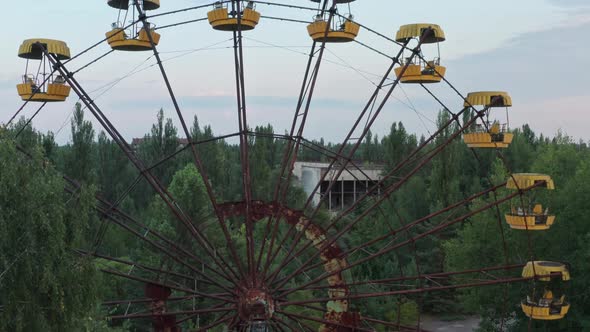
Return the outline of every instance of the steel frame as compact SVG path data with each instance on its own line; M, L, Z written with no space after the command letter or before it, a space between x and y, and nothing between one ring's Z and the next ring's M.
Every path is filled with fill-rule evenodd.
M78 251L78 253L130 266L156 274L155 280L111 269L102 269L105 273L142 283L154 284L191 295L168 299L181 301L198 297L221 301L216 308L171 312L166 314L188 315L185 320L197 314L226 313L201 330L224 324L234 328L244 323L238 315L231 315L245 290L260 287L271 287L281 308L340 299L349 300L402 295L527 281L542 277L498 277L492 280L472 279L470 283L424 287L422 283L441 279L446 280L464 274L483 274L489 277L489 271L506 271L519 268L524 264L508 264L507 250L498 206L542 184L520 189L515 193L499 198L496 190L505 184L493 185L488 176L491 188L409 223L403 222L403 226L364 244L341 253L344 257L355 251L392 237L394 242L400 232L406 232L408 240L395 242L366 257L293 288L283 287L298 274L317 268L319 263L311 264L358 223L381 205L393 193L448 146L469 126L484 115L488 108L478 111L468 122L461 125L458 117L470 108L465 108L458 113L451 113L451 119L370 189L368 193L331 221L327 229L337 228L337 223L362 207L363 211L324 243L321 248L287 276L277 280L281 270L311 246L310 241L297 250L303 235L311 224L306 224L302 231L292 240L290 248L275 270L269 270L283 246L292 234L295 226L290 227L285 236L279 241L278 234L280 215L269 215L260 250L256 256L253 230L251 181L248 151L248 137L256 134L248 131L242 30L238 28L233 34L237 106L239 132L200 142L194 141L187 126L149 29L147 33L159 68L185 135L190 142L186 147L148 167L137 156L126 141L74 77L75 73L86 68L112 52L107 53L74 71L69 71L64 65L107 40L100 41L64 63L45 50L45 55L53 66L53 72L60 72L72 89L139 172L138 178L115 203L110 203L97 196L96 209L104 221L117 225L163 254L179 266L198 274L201 280L177 271L152 267L98 253L99 240L93 251ZM492 207L496 209L506 260L503 266L422 275L417 261L418 276L403 276L367 282L349 282L347 286L359 286L365 284L385 284L416 279L421 287L383 292L351 294L343 297L320 298L294 301L285 300L288 295L301 290L318 290L330 287L314 285L329 277L357 266L438 232ZM420 50L424 34L415 48L409 49L406 44L398 44L401 48L355 122L338 151L330 151L312 144L303 135L326 47L324 41L316 51L317 43L313 41L290 132L285 136L276 135L271 139L285 139L287 143L274 193L274 201L280 205L285 202L295 161L301 147L316 149L331 158L329 170L337 169L329 184L330 189L338 177L350 167L361 169L351 160L367 133L399 83L399 78L390 84L386 83L401 53L408 48L413 56L421 57ZM245 218L247 247L247 262L245 267L240 259L208 176L196 147L196 145L239 135L244 199L246 206ZM183 211L162 183L152 174L151 170L189 149L195 165L204 181L207 193L230 252L230 261L217 255L212 244ZM159 196L204 252L211 264L119 210L118 205L131 191L139 179L144 179ZM343 324L336 321L298 315L279 309L271 320L277 330L314 330L302 321L309 321L356 331L374 331L363 327ZM408 230L487 194L493 195L494 201L413 237ZM205 293L184 287L168 277L202 282L225 292L221 293ZM140 18L131 24L142 22L145 27L149 27L148 19L190 10L204 8L211 5L197 6L150 16L145 14L138 1L133 1ZM446 141L424 154L420 155L451 123L456 123L458 128ZM330 172L326 172L306 202L304 210L312 209L306 214L310 220L319 212L321 204L310 209L311 199ZM319 12L329 12L328 28L335 15L336 1L323 0ZM366 116L367 124L347 155L343 150L351 143L353 134ZM366 317L365 322L408 330L414 328ZM151 318L152 312L110 316L112 319ZM75 194L81 185L65 176L67 193ZM105 305L150 302L149 298L105 302ZM371 193L385 184L383 196L375 201L369 201ZM310 10L315 8L256 1L262 4ZM231 0L232 9L237 13L238 25L241 19L240 1ZM380 91L388 86L388 90L382 98L376 111L367 112L377 102ZM206 267L218 280L194 267L195 263ZM25 101L6 125L10 124L29 102ZM45 102L26 123L25 128L44 107ZM443 80L464 100L463 95L445 79ZM422 85L426 91L448 111L438 98ZM361 25L365 29L382 37L389 38L371 29ZM392 182L396 175L408 168L409 170ZM501 152L496 150L502 161L507 164ZM267 252L266 261L262 262L263 252ZM472 150L476 159L481 162L476 152ZM218 307L226 304L235 305L228 307ZM103 235L105 231L101 225L100 229ZM148 230L143 235L140 230Z

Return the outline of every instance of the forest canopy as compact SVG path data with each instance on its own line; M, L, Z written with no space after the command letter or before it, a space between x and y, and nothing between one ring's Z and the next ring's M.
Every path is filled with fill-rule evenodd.
M177 289L189 288L212 293L219 276L200 284L186 278L207 270L207 250L194 241L189 232L131 163L114 141L88 121L79 104L71 121L71 141L65 145L56 144L53 133L39 133L23 119L0 134L0 331L99 331L106 330L139 331L151 328L150 320L107 320L103 317L126 314L128 303L106 306L106 300L144 298L144 285L139 281L122 278L116 273L132 273L140 278L151 274L140 267L156 267L161 271L173 271L175 276L165 275L163 280L176 284L175 296L186 295ZM568 263L572 278L564 291L572 307L565 319L552 322L531 321L520 311L520 301L538 287L533 281L364 300L360 309L375 318L410 325L415 324L421 312L440 315L479 315L482 319L480 331L496 331L500 325L513 331L527 331L530 326L555 331L590 330L590 268L587 263L590 258L590 150L585 142L576 142L562 132L548 138L525 125L515 129L512 144L500 154L495 149L471 151L458 137L388 197L387 201L338 241L343 248L352 248L506 181L512 173L542 173L551 175L557 188L544 196L557 218L549 231L531 232L508 229L503 214L511 208L509 201L466 218L436 234L411 241L411 245L371 260L358 269L350 269L348 277L356 281L385 279L394 276L442 273L544 260ZM215 223L215 213L203 179L174 123L159 111L149 133L129 145L175 200L185 216L213 247L217 258L232 255ZM201 125L195 116L190 131L214 192L221 203L242 200L242 172L238 145L216 137L212 127ZM253 200L271 201L287 142L276 136L272 125L253 127L248 141ZM423 143L432 148L460 128L455 123L432 142L408 132L399 121L382 137L369 133L352 159L385 167L383 173L392 170ZM352 146L342 146L319 139L299 148L298 161L332 161L323 151L351 151ZM453 216L465 215L510 193L504 186L458 207ZM434 217L399 236L402 242L449 221L450 216ZM238 252L245 251L244 228L230 219L227 228ZM307 196L293 178L287 204L295 210L304 205ZM181 308L208 308L216 304L212 299L194 297ZM193 316L185 323L187 327L205 326L220 316ZM317 218L320 225L327 225L331 216L324 208ZM176 259L190 257L198 268L183 265ZM442 110L438 117L439 128L451 118ZM279 277L286 277L295 269L289 265L280 271ZM302 282L303 275L287 282L286 288ZM254 231L259 240L264 231L262 222ZM289 300L305 298L309 293L297 292ZM311 309L302 307L291 314L309 313ZM304 251L302 259L314 256ZM362 214L365 204L354 213ZM166 247L165 255L157 246Z

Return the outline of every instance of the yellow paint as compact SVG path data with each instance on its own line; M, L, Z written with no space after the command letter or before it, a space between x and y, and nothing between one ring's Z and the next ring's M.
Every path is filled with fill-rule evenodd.
M151 50L152 48L147 32L143 27L139 33L137 38L129 38L123 29L115 28L105 34L108 42L112 49L116 50L127 51L142 51ZM151 29L151 34L155 45L158 45L160 38L160 34Z
M564 318L570 308L570 304L566 302L562 305L554 306L553 310L548 306L541 306L536 304L528 303L524 300L521 304L522 309L526 316L538 320L556 320Z
M498 120L494 120L490 125L489 121L486 128L479 123L475 129L468 129L462 138L469 148L507 148L513 140L513 134L508 132L507 125L502 126ZM468 107L483 106L487 108L498 107L512 107L512 100L508 93L501 91L481 91L469 93L465 99L464 103L464 107ZM492 99L494 103L492 106Z
M513 140L513 134L507 132L493 135L489 133L485 132L474 132L470 133L465 133L462 138L469 148L507 148Z
M425 64L410 64L407 68L403 75L400 79L400 82L405 83L437 83L441 81L444 76L446 72L446 67L438 65L431 66L431 65L427 63ZM403 69L403 65L394 69L394 70L397 77L400 77L401 73Z
M444 32L440 26L436 24L424 23L418 23L412 24L402 25L397 32L395 40L399 42L405 42L413 38L417 38L421 37L424 30L430 28L432 29L432 35L424 39L422 43L434 43L441 42L445 40L445 36Z
M547 282L551 280L550 274L561 274L561 281L567 281L571 280L569 271L566 265L562 263L557 262L545 261L534 261L532 262L528 262L523 269L522 273L522 277L527 278L527 277L544 276L548 277L543 277L537 279L540 281Z
M221 8L217 8L213 10L208 12L208 20L211 25L213 29L217 30L226 31L237 31L239 26L237 17L230 17L228 13L228 9L225 7ZM250 8L246 8L243 12L241 19L241 30L244 31L252 30L256 27L259 22L260 18L260 13Z
M537 216L533 215L522 216L515 213L511 213L509 214L505 214L506 221L512 229L523 230L546 230L550 228L554 224L555 220L555 215L547 215L545 223L536 223Z
M44 54L43 49L35 44L39 43L43 44L49 53L57 56L61 60L70 59L70 50L66 43L62 41L50 39L38 38L34 38L25 40L19 47L18 56L22 58L31 59L35 59L39 60L43 58Z
M545 188L549 190L554 190L555 188L554 183L552 179L549 175L534 173L516 173L509 177L507 183L506 188L516 190L533 186L539 182L543 181L545 184L540 186L540 188Z
M39 92L33 93L32 84L29 83L17 84L17 90L19 95L23 101L28 100L38 102L56 102L65 101L69 95L70 91L70 87L64 84L51 84L51 83L47 85L47 90L45 93Z
M464 103L464 107L474 106L497 107L512 107L512 102L511 98L507 92L499 91L480 91L478 92L472 92L468 94ZM501 102L493 105L491 105L492 98L497 96L501 97Z
M523 204L520 198L516 198L517 205L511 208L511 211L505 215L506 221L511 228L521 230L547 230L554 224L556 216L548 213L548 209L539 202L532 202ZM551 190L555 189L554 183L550 176L542 174L530 173L516 173L508 178L506 188L513 190L524 189L533 186L541 181L544 183L540 188ZM528 206L528 204L534 204L534 206Z
M317 42L336 43L350 42L354 40L358 35L360 29L360 25L347 19L340 30L328 29L328 22L324 20L318 20L308 25L307 28L309 34L312 39Z
M556 320L564 318L570 308L570 304L565 301L565 295L562 295L559 299L555 299L552 290L545 286L542 297L538 301L532 300L528 297L521 304L522 309L526 316L538 320ZM548 282L558 276L561 281L570 281L570 274L566 265L558 262L544 261L533 261L527 263L523 269L522 276L526 278L538 277L537 280L543 282Z

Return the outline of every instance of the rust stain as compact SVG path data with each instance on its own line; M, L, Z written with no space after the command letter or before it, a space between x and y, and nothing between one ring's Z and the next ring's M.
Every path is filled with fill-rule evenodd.
M325 230L311 221L300 211L293 210L275 203L267 203L260 201L252 201L250 214L253 222L272 216L278 216L286 221L290 225L294 225L297 231L301 232L305 229L305 236L317 250L322 250L320 258L325 272L334 274L327 278L329 287L327 295L331 298L340 298L348 296L350 292L343 277L341 272L334 273L347 266L348 264L341 249L336 244L332 244L323 250L328 241ZM241 305L240 314L251 318L252 312L260 317L265 317L274 312L274 304L271 298L264 291L256 290L245 299L240 301ZM360 314L355 312L349 312L349 304L347 300L334 300L327 302L326 307L327 312L324 316L325 320L339 324L353 327L359 326ZM246 215L246 202L223 203L220 207L224 217L233 217ZM339 332L352 331L352 329L328 324L322 324L317 331L324 332Z

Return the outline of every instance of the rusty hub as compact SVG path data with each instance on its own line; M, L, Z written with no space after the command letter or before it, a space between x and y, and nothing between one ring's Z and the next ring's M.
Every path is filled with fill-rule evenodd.
M239 315L242 320L249 322L270 320L274 314L275 308L274 300L272 298L265 290L257 289L250 289L240 297L238 305Z
M336 272L348 264L337 244L326 246L327 238L324 230L305 216L303 212L294 210L273 202L253 201L250 204L250 221L257 222L268 217L277 216L289 224L294 226L297 231L304 231L306 238L312 242L314 247L323 251L320 256L325 272L330 273ZM249 322L249 327L258 324L263 324L271 319L278 303L272 297L264 285L250 288L244 282L244 286L249 290L243 291L238 301L239 318L244 322ZM353 319L354 314L349 311L348 301L340 299L350 294L346 281L341 273L335 273L326 280L330 286L329 297L339 298L328 302L324 319L328 322L333 322L357 327L358 321ZM219 208L225 218L245 216L247 204L242 201L221 204ZM328 324L322 324L318 330L322 332L333 332L337 330L336 326ZM256 276L257 280L264 279L263 276Z

